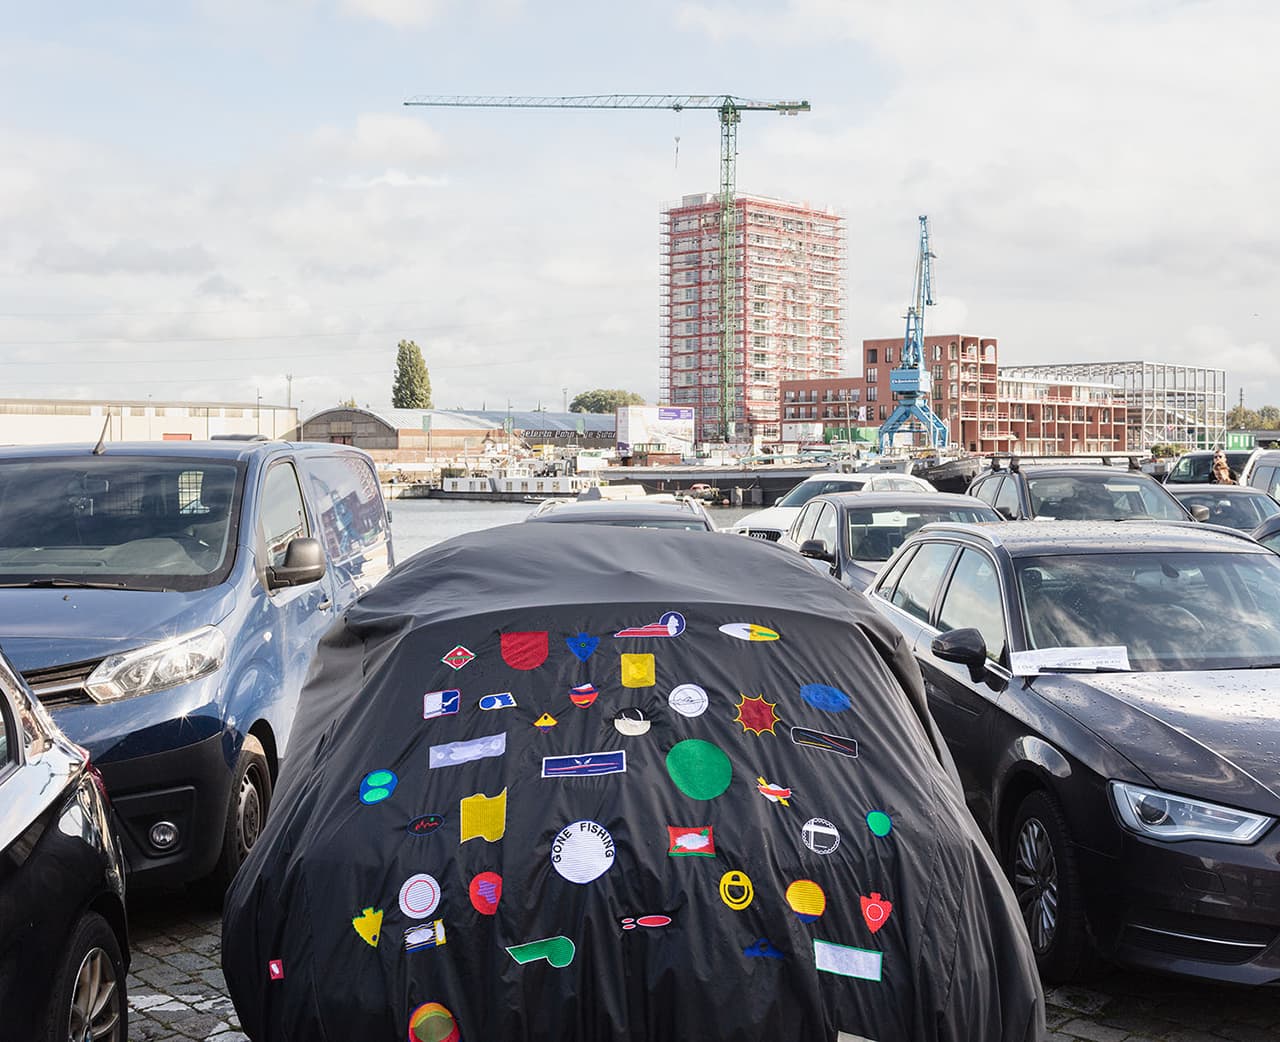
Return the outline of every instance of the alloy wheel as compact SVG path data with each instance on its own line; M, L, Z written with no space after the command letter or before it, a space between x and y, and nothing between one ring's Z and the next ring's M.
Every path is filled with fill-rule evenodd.
M69 1014L68 1033L69 1042L123 1042L120 1032L121 1020L121 994L115 968L109 955L101 947L93 947L85 956L76 975Z
M1036 955L1044 955L1053 943L1057 932L1058 918L1058 866L1048 831L1037 818L1031 817L1024 822L1017 838L1014 869L1014 890Z

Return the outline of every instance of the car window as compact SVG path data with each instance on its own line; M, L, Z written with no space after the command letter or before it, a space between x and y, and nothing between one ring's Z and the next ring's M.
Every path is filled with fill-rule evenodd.
M1002 482L998 492L992 504L994 508L1001 511L1006 517L1018 518L1020 510L1017 479L1009 477Z
M823 541L828 550L835 552L838 548L838 520L836 508L829 503L823 505L814 530L813 538Z
M1258 540L1262 545L1280 554L1280 532L1274 534L1264 537Z
M267 565L274 567L283 565L288 544L292 539L309 535L309 528L300 488L295 470L290 462L282 462L271 467L264 483L260 519L261 530L266 549Z
M319 527L329 556L337 562L386 541L386 518L378 479L366 460L355 456L308 458L305 469L318 514Z
M10 717L10 709L7 696L0 690L0 776L2 776L14 757L16 750L16 734L15 738L15 747L11 748L9 738L11 732Z
M990 507L975 503L968 506L905 505L897 508L859 508L846 510L847 554L851 559L861 561L886 561L908 537L927 523L946 522L980 523L1001 520Z
M806 480L795 487L773 505L783 507L796 507L804 505L817 496L828 493L859 491L867 484L866 479L853 478Z
M822 504L810 504L804 508L793 527L792 539L798 545L811 538Z
M1033 516L1044 519L1083 520L1148 519L1174 521L1187 520L1187 515L1170 492L1146 476L1125 471L1100 470L1095 474L1065 474L1027 477L1027 489Z
M1166 480L1171 483L1204 483L1209 481L1212 462L1212 453L1199 453L1195 455L1184 456L1178 460Z
M943 631L972 627L980 631L986 643L988 657L995 661L1002 661L1007 649L1007 637L1003 609L1003 600L994 563L984 554L969 547L962 550L947 588L939 613L938 628Z
M909 614L926 623L939 586L956 548L951 543L924 543L904 571L891 599L893 604Z
M916 548L912 547L905 551L894 563L890 569L886 571L877 584L876 591L880 596L891 599L896 585L906 567L912 559Z
M1209 491L1178 495L1179 500L1189 509L1195 506L1203 506L1210 513L1206 522L1245 531L1251 531L1267 519L1280 513L1280 505L1266 495L1240 494L1226 495L1213 493L1212 486L1206 486Z
M968 493L990 504L994 503L1000 485L1003 480L1003 477L989 477L979 480Z
M1251 476L1250 485L1263 490L1272 496L1276 495L1276 485L1274 481L1277 469L1273 466L1258 466Z

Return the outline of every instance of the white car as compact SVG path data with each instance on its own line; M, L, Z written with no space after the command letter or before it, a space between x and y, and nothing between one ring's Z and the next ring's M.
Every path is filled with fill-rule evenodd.
M864 472L853 473L820 473L807 478L789 491L771 507L744 516L727 529L731 532L775 542L789 529L804 505L816 496L828 493L867 491L936 492L935 487L924 479L897 472Z

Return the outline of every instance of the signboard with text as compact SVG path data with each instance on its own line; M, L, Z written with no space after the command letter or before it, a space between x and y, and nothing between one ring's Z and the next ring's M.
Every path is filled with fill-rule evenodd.
M661 406L623 406L616 410L617 419L616 434L618 443L630 446L645 445L657 451L689 455L693 454L696 435L695 424L695 410L691 407Z

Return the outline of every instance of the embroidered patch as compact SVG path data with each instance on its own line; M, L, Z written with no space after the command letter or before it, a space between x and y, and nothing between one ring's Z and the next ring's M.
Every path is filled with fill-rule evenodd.
M619 924L624 931L634 930L638 927L653 928L661 928L669 925L674 921L670 916L659 914L652 914L636 918L626 917L619 919Z
M850 709L852 705L852 699L846 693L833 686L820 684L801 685L800 694L803 699L815 708L829 712L840 712Z
M490 842L495 842L503 837L505 830L505 820L507 796L507 790L505 787L500 794L492 797L479 793L461 799L459 807L460 833L460 843L476 838L482 838Z
M502 886L502 877L494 872L488 871L475 875L469 884L469 895L472 906L480 913L484 915L495 915L501 898Z
M651 726L651 722L640 707L628 707L618 711L613 721L614 727L619 733L629 737L643 736L649 732Z
M635 627L625 628L614 634L615 638L639 638L652 637L669 638L678 636L684 632L686 625L684 616L680 612L670 611L663 614L657 622Z
M502 692L482 696L479 701L478 706L481 710L490 711L517 707L517 702L511 692Z
M681 684L672 690L669 696L668 703L671 708L685 717L692 718L700 716L707 709L709 702L707 692L697 684Z
M599 646L599 638L584 633L580 633L565 640L570 651L581 661L586 662Z
M883 811L875 810L867 814L866 821L871 832L878 837L882 838L888 836L892 829L892 822L890 816Z
M802 922L812 922L821 916L825 910L826 900L824 891L815 881L805 879L796 881L790 884L785 894L788 905Z
M535 727L544 732L544 733L557 725L558 720L545 711L534 723Z
M632 653L625 653L620 655L621 665L621 683L623 687L636 688L652 686L656 683L654 655L649 653L642 654Z
M713 827L708 825L697 827L676 827L668 826L669 839L668 856L695 856L714 857L716 853L714 844Z
M751 732L758 736L765 733L774 734L774 727L780 721L774 710L776 703L770 703L761 696L749 698L740 693L741 700L736 707L738 711L734 721L742 725L744 733Z
M814 959L816 968L821 971L863 980L880 981L882 974L882 953L814 939Z
M284 980L284 972L283 961L279 959L271 959L268 963L269 979L274 980Z
M768 782L764 777L757 777L757 784L758 790L763 797L770 801L789 807L789 800L792 795L792 789Z
M450 690L424 693L423 719L430 719L457 713L460 705L460 692L454 688Z
M417 836L431 835L442 827L444 819L442 815L436 814L427 814L414 819L407 824L406 830L410 835Z
M851 1034L843 1031L838 1031L835 1042L876 1042L864 1036Z
M418 1006L410 1015L408 1033L408 1042L460 1042L460 1033L452 1014L441 1004L434 1002Z
M475 658L475 654L462 645L457 645L443 656L441 661L455 670L459 670Z
M756 642L761 641L775 641L780 639L780 635L775 631L766 627L751 623L730 623L719 627L719 631L726 635L740 640Z
M562 935L552 937L505 948L517 963L524 964L544 959L554 968L564 968L572 963L576 950L574 943L568 938Z
M861 909L864 920L870 931L874 934L885 924L892 910L892 903L881 899L879 892L873 892L870 897L860 896Z
M579 884L585 884L597 878L614 865L615 849L611 835L604 827L593 821L582 820L571 823L563 828L552 841L550 860L558 874L568 881Z
M668 772L673 782L680 791L691 798L699 800L708 800L718 797L727 790L732 780L732 767L728 756L715 745L700 739L687 739L676 744L668 753L665 761Z
M479 759L504 755L506 748L506 733L501 733L471 740L444 744L430 747L429 756L429 769L451 766Z
M784 955L773 946L767 938L760 938L753 944L743 949L744 956L751 957L769 958L779 960L784 959Z
M856 758L858 754L856 740L849 738L800 727L791 727L791 736L794 743L798 745L836 753L847 757Z
M597 699L599 691L591 682L574 687L570 688L569 694L570 700L576 707L583 708L591 706Z
M591 776L626 772L626 755L624 750L613 752L604 752L546 757L542 761L542 778L578 776Z
M376 770L368 773L361 782L359 790L359 800L366 805L372 805L380 802L390 797L398 783L397 777L393 772L386 770Z
M383 917L383 910L366 907L361 914L352 918L352 926L363 940L372 947L377 948L380 938L380 933Z
M417 919L427 918L438 906L441 895L440 885L433 876L423 873L418 873L405 880L399 892L399 905L403 914L410 918Z
M730 908L738 911L743 910L750 905L754 897L754 890L752 882L746 874L739 870L732 870L725 873L721 878L719 884L719 891L722 901Z
M525 670L536 669L546 661L549 649L547 631L504 633L500 636L501 657L512 669Z
M802 838L805 846L810 850L821 855L826 855L834 852L840 846L840 835L836 827L829 821L816 817L808 820L802 828Z
M408 929L404 933L404 951L412 952L432 947L444 946L446 942L446 936L444 924L442 919L437 919L432 922Z

